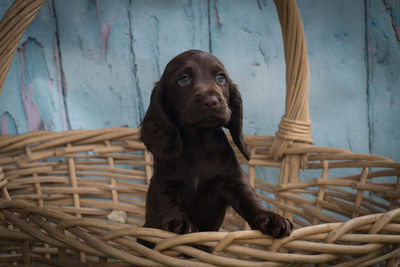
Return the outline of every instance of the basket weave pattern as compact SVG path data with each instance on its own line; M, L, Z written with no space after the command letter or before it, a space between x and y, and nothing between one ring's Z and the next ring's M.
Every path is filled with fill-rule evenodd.
M248 166L250 179L255 186L262 200L275 206L277 212L291 214L297 228L289 238L274 239L257 231L243 231L245 223L239 216L231 212L227 215L221 232L188 234L181 236L159 230L141 228L144 216L144 199L148 182L151 175L152 158L138 138L138 129L120 128L109 129L70 131L61 133L35 132L17 136L0 136L0 165L3 170L0 184L4 201L0 202L1 219L0 234L2 252L8 247L9 255L0 254L0 262L37 262L62 264L74 259L86 262L101 262L113 258L140 265L174 264L201 266L216 264L235 266L247 266L267 263L276 266L290 262L309 263L329 262L334 263L348 262L348 266L373 261L394 258L400 253L400 204L398 198L400 194L400 164L375 155L359 155L344 150L303 145L292 145L286 150L287 154L302 155L300 160L305 172L320 173L320 176L295 183L276 185L269 184L255 177L256 168L279 167L284 163L280 160L274 160L270 150L275 137L257 136L246 136L252 151L251 161L247 162L237 153L239 160ZM345 177L330 178L329 173L339 168L349 168L359 172ZM119 223L106 218L113 211L123 211L127 214L126 223ZM136 243L136 236L157 243L155 250L150 250ZM213 247L212 255L188 245L196 243ZM177 257L181 253L194 257L197 261ZM385 182L374 180L386 177ZM297 204L289 206L288 201ZM380 170L370 171L372 167Z
M13 136L0 136L0 265L15 264L38 266L87 266L166 266L288 266L326 266L368 266L375 263L381 263L387 266L398 266L400 261L400 163L378 156L355 154L347 150L313 146L310 134L311 121L308 112L308 66L304 33L296 2L292 0L275 0L284 40L287 80L286 110L275 137L263 136L245 136L251 148L251 159L247 162L238 151L237 158L248 171L250 182L256 189L259 198L276 212L293 220L296 228L289 237L278 239L250 230L242 218L230 210L227 214L220 232L208 232L179 235L160 230L139 227L143 224L147 186L152 175L152 157L140 141L138 129L120 128L69 131L58 133L42 131ZM3 83L19 40L45 0L16 0L0 23L0 88ZM257 173L267 173L262 168L280 168L280 176L275 185L257 178ZM157 244L153 250L136 243L137 237ZM210 254L192 244L207 246L213 250Z

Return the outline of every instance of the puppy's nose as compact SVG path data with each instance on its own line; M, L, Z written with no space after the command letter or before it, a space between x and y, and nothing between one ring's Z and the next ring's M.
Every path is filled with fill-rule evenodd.
M212 95L213 96L206 96L203 101L203 105L206 107L213 108L218 106L219 105L219 101L217 97Z

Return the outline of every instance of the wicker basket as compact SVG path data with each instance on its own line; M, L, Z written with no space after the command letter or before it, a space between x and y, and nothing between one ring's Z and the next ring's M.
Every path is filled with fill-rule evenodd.
M0 265L15 264L27 266L132 266L216 266L315 266L366 266L377 263L388 266L398 266L400 259L400 164L379 156L355 154L342 149L312 146L308 113L308 68L303 29L295 0L275 1L282 27L287 67L287 88L286 111L275 137L261 136L246 136L251 148L251 160L247 161L237 152L239 161L248 167L249 179L263 202L294 221L297 229L288 237L279 240L248 229L244 221L232 211L228 211L221 232L206 232L181 235L154 229L142 228L147 185L152 175L152 157L139 140L139 129L117 128L94 130L80 130L57 133L42 131L13 136L0 136ZM10 59L24 31L45 0L21 1L17 0L0 22L0 81L4 81ZM273 185L255 177L259 168L280 168L280 185ZM157 243L153 251L137 243L137 237ZM196 248L192 243L212 247L212 254Z

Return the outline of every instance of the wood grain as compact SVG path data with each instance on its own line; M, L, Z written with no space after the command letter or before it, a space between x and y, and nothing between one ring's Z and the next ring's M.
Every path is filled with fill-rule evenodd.
M148 105L153 83L159 79L165 65L173 56L186 49L195 48L211 51L224 62L233 80L239 85L244 101L244 130L246 134L273 135L284 112L285 70L282 39L277 16L272 1L263 0L249 1L207 0L198 1L178 0L162 3L153 0L129 1L68 1L51 0L47 2L22 38L18 51L15 55L0 98L0 132L14 134L40 129L59 131L70 129L95 129L114 126L138 126ZM374 153L400 161L400 124L399 65L400 59L399 4L392 0L372 1L324 1L299 1L299 7L305 29L310 69L310 114L312 121L312 134L315 144L349 149L358 153ZM0 15L4 14L13 1L7 0L0 3Z

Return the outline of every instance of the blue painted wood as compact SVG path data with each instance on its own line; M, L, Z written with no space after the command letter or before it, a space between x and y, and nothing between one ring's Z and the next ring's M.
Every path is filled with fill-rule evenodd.
M280 25L274 5L271 1L236 1L234 5L228 0L213 1L210 9L211 27L211 50L225 65L232 79L237 83L244 102L244 128L246 134L274 135L281 118L284 114L285 92L285 65Z
M63 70L65 77L66 102L68 109L69 120L73 129L92 129L124 125L132 126L138 123L137 117L133 115L138 112L138 101L135 97L135 86L132 71L128 9L129 1L119 1L116 6L114 2L106 1L77 1L54 1L54 8L59 27L58 31Z
M149 104L151 92L153 88L153 83L159 80L166 65L173 57L182 52L189 49L198 49L207 51L209 46L208 29L208 2L205 0L196 1L186 0L175 0L171 1L133 1L130 9L131 31L133 40L132 45L132 51L134 62L134 67L133 71L136 78L136 86L139 90L143 101L139 114L140 120Z
M14 134L40 129L60 131L68 129L92 129L115 126L137 127L149 103L153 82L158 80L167 62L178 53L193 48L210 51L219 57L242 92L244 103L244 130L246 134L274 135L284 110L285 72L283 49L280 26L272 0L175 0L171 1L139 0L107 1L103 0L73 1L49 0L25 33L15 56L0 99L0 132ZM306 33L310 68L310 113L313 123L312 132L316 145L346 148L359 153L377 153L400 161L400 98L399 94L400 30L400 4L393 0L372 1L310 0L298 2ZM4 14L12 0L0 2L0 15Z
M373 153L379 154L399 160L400 156L400 68L400 3L395 1L375 1L367 0L367 10L367 56L368 78L367 91L369 111L370 139L370 148Z
M56 25L51 2L45 4L22 38L21 43L15 55L0 98L0 116L2 116L2 127L1 132L15 134L42 129L53 130L63 130L68 128L63 94L60 86L59 75L60 61L56 59L55 53L56 47L55 37L56 29ZM3 7L11 5L12 1L8 0L6 5L0 6ZM2 14L6 11L2 9Z
M364 59L365 54L364 11L363 1L341 1L298 1L306 33L310 70L310 115L313 122L312 135L318 144L345 148L360 153L368 153L368 123L366 95L367 74Z

